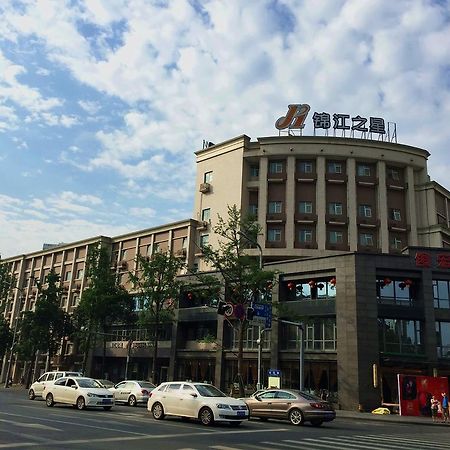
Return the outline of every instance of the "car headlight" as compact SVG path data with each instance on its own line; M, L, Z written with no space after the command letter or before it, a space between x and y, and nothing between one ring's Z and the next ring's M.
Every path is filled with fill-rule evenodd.
M218 409L231 409L229 405L225 404L222 404L220 403L216 405Z
M87 397L96 397L96 395L92 393L87 393Z

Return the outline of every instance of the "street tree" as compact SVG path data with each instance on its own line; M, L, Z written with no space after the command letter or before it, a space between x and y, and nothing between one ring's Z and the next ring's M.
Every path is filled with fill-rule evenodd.
M221 277L198 274L199 280L206 285L211 285L223 283L224 287L221 291L222 301L233 304L234 308L234 317L233 324L237 330L238 345L237 360L237 377L239 384L240 395L245 396L242 377L243 369L243 345L245 333L248 326L247 313L249 307L255 302L271 302L271 291L277 272L262 270L262 255L258 257L250 256L248 250L257 246L257 239L262 229L253 216L243 217L237 205L228 206L228 215L226 219L218 215L218 222L213 228L213 232L218 236L218 244L215 248L206 244L202 249L204 260L217 270Z
M148 330L152 342L153 354L151 376L153 383L158 383L158 344L162 328L173 322L174 314L174 310L177 305L181 287L183 283L176 278L185 266L185 262L171 253L156 252L150 257L145 257L139 254L136 259L137 269L134 273L129 272L129 277L132 283L135 296L139 302L140 308L138 321L142 327Z
M103 345L102 372L104 377L105 369L106 347L107 334L114 323L128 323L132 320L133 300L124 287L120 285L117 275L111 268L111 255L109 249L100 245L89 248L86 263L86 277L88 286L82 293L79 304L75 312L74 320L81 342L81 348L84 353L83 366L82 370L85 371L89 349L95 344L97 335L101 334Z
M7 350L10 346L13 338L9 324L4 316L4 312L7 306L10 295L15 285L15 278L11 272L8 264L1 261L1 256L0 259L0 360L2 359Z

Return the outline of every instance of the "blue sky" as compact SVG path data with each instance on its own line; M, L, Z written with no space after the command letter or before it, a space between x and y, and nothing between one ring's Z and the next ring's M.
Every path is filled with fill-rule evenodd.
M285 113L288 103L310 103L312 111L382 117L397 124L399 142L430 150L429 168L432 178L450 189L450 124L450 5L448 1L402 0L332 0L162 1L138 0L2 1L0 5L0 254L4 257L39 250L44 242L68 242L102 234L110 236L192 217L195 167L194 154L206 139L216 143L244 133L252 137L276 135L275 120ZM311 125L306 125L305 134L312 133Z

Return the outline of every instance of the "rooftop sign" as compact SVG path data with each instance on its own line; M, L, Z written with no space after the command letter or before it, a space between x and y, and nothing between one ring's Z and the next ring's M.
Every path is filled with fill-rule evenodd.
M376 117L371 117L367 118L359 115L352 117L348 114L338 114L334 113L332 116L326 112L314 112L312 119L314 130L314 137L317 130L322 128L324 135L328 136L330 127L332 128L334 136L338 135L345 137L348 132L350 137L359 137L365 139L372 139L374 134L378 135L378 139L384 141L397 142L396 128L396 124L392 122L385 122L384 118ZM281 134L282 130L287 130L288 135L295 135L295 130L300 136L305 126L306 119L311 108L309 104L289 104L287 113L275 122L275 126ZM355 135L355 132L360 134Z

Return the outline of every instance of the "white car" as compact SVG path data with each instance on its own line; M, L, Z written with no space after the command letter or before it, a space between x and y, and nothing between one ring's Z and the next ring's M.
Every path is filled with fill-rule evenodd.
M52 384L47 386L43 394L47 406L51 407L56 403L63 403L76 406L80 411L88 407L103 407L104 410L110 410L114 404L114 396L109 390L102 387L92 378L80 377L64 377L59 379Z
M147 405L147 409L152 412L153 417L158 420L163 419L165 415L178 416L185 418L195 418L200 420L203 425L211 425L215 422L228 422L233 425L239 425L243 420L247 420L249 416L249 411L244 401L237 399L228 396L212 385L204 383L180 382L165 382L151 392Z
M121 402L126 403L130 406L135 406L139 403L147 403L149 396L149 394L156 386L151 383L147 381L126 380L119 383L113 387L108 389L114 394L115 402Z
M76 377L83 375L79 372L55 371L45 373L36 381L31 385L28 394L29 399L33 400L37 397L41 397L46 385L55 383L54 382L58 379L62 377L69 376Z

